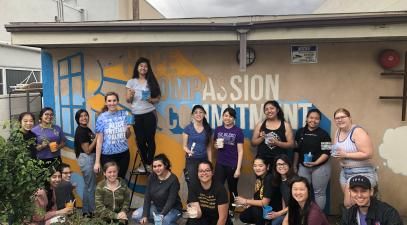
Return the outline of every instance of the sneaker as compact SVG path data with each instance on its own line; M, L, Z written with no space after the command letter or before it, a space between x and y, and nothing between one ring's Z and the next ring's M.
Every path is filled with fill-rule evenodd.
M137 171L141 173L145 173L146 171L146 170L143 165L142 163L137 169Z
M229 214L230 218L234 218L234 211L230 210L229 209Z
M152 166L150 165L146 165L146 171L150 173L152 172Z

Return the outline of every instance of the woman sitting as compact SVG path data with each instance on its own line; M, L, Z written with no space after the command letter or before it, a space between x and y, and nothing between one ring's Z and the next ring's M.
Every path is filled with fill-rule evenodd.
M56 187L60 184L61 180L61 175L60 171L56 170L51 166L51 175L48 183L46 184L44 189L40 189L36 192L35 197L35 205L37 209L35 211L37 214L33 216L30 225L36 225L45 224L47 225L53 222L57 222L58 218L71 214L73 211L73 205L65 207L57 211L57 206L56 204L58 196L55 192Z
M108 222L112 222L122 224L127 224L128 220L127 213L129 210L130 191L127 187L125 180L119 177L118 178L119 169L118 165L113 161L104 164L103 171L105 178L103 181L99 182L96 188L95 200L96 208L96 214L103 219Z
M243 211L240 216L240 220L245 223L254 223L257 225L264 225L268 220L272 220L273 225L277 224L281 224L281 220L273 220L276 218L263 217L263 207L268 205L272 206L274 212L280 211L282 208L282 204L281 202L282 198L281 193L278 186L272 186L272 176L268 172L268 165L264 158L256 157L253 163L253 169L256 176L256 180L254 190L253 199L248 199L238 196L234 199L236 204L241 205L249 207Z
M325 216L317 204L311 200L311 191L312 191L307 179L303 177L296 177L291 180L290 187L290 196L288 208L289 208L288 213L284 219L283 225L329 225L329 224Z
M144 206L139 208L133 213L132 218L137 222L143 224L154 221L154 216L159 218L162 222L163 225L175 225L181 214L182 206L178 193L180 188L180 185L177 177L171 171L171 163L165 154L156 155L153 160L152 167L153 173L149 176L146 190L144 196Z
M213 182L212 178L213 176L213 165L208 161L203 161L198 164L198 173L199 185L195 186L191 186L191 189L189 190L188 197L189 206L197 211L196 218L192 218L191 214L187 222L188 225L219 225L232 224L228 216L228 198L226 190L224 186L218 183Z

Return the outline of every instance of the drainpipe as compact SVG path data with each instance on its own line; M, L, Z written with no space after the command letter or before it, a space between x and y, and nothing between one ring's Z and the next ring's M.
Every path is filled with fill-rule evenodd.
M238 29L237 31L239 35L240 45L240 54L239 58L240 66L240 72L246 72L246 65L247 67L246 59L247 41L247 33L250 31L247 29Z
M64 22L64 13L63 9L64 7L63 0L58 0L56 1L57 3L57 13L58 13L57 15L56 22Z

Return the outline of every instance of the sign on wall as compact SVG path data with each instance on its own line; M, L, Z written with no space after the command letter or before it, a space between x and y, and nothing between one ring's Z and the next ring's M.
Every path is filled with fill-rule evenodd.
M296 64L317 63L318 55L318 50L317 45L292 45L291 48L291 64Z

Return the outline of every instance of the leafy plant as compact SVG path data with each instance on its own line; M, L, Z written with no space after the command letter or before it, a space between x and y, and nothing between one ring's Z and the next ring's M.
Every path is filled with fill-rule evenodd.
M7 221L11 224L21 224L25 221L29 220L35 209L34 204L34 194L38 188L42 187L49 176L48 170L43 167L43 162L31 159L27 146L35 140L28 141L24 140L21 132L19 132L19 126L18 122L8 122L3 125L3 129L10 129L10 138L6 139L0 136L0 219L0 223Z
M80 211L76 210L76 212L75 213L71 215L66 217L64 222L51 223L53 224L51 225L115 225L118 223L108 223L105 221L101 219L96 217L92 218L83 217Z

